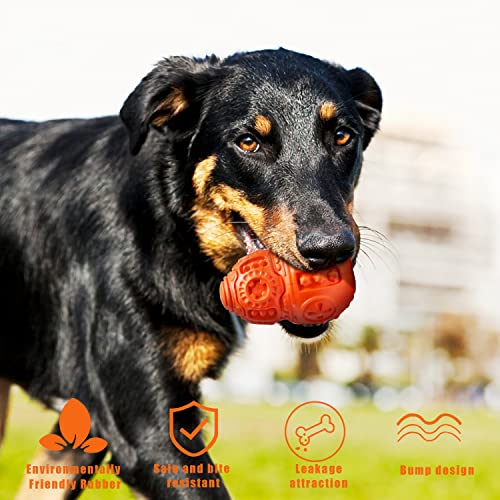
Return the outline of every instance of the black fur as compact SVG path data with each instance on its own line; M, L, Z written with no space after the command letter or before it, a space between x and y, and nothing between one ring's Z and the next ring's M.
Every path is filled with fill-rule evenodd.
M214 153L218 159L210 183L224 183L245 193L251 202L267 207L285 203L294 210L299 234L322 226L348 227L344 205L349 202L360 172L362 153L378 126L382 102L379 89L371 77L359 68L352 71L296 53L282 50L235 55L221 62L215 56L202 60L175 57L161 62L139 85L125 103L119 116L87 120L61 120L36 123L0 119L0 311L2 322L0 337L0 375L22 386L33 397L50 406L57 399L79 398L91 411L94 433L108 440L114 462L122 466L121 478L150 498L181 498L181 492L166 489L163 477L153 474L153 463L209 463L208 454L193 460L179 453L168 441L168 409L200 399L198 386L182 380L161 351L162 338L172 326L207 331L223 343L229 355L238 342L230 318L220 303L217 290L223 275L201 251L191 215L194 195L192 177L196 163ZM273 131L255 155L241 154L234 145L236 138L247 131L256 113L272 117ZM342 151L331 144L334 129L318 124L317 107L325 100L335 102L339 113L334 123L349 127L356 139ZM178 87L190 106L164 121L156 119L165 99ZM199 415L193 413L181 422L186 428L195 427ZM228 498L224 488L210 492L210 498ZM206 490L190 490L190 498L207 498ZM225 357L212 372L215 376L224 363Z

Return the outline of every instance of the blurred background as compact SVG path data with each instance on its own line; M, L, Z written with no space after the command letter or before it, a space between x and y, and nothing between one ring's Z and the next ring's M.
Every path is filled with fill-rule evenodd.
M299 7L257 0L251 3L217 2L166 3L155 0L141 5L127 1L102 3L93 0L77 5L66 2L4 2L0 8L0 65L1 69L0 116L40 120L70 116L87 117L117 113L128 94L159 59L169 55L228 55L237 51L283 47L340 63L348 68L361 66L373 75L385 94L382 127L365 156L364 169L355 202L358 223L362 225L362 248L356 268L357 292L354 302L338 322L329 342L305 347L288 339L275 327L249 327L249 342L232 360L221 380L204 382L205 399L221 409L221 437L212 455L234 467L226 480L236 498L327 498L328 492L294 492L287 487L295 463L282 438L284 420L295 405L308 400L323 400L342 410L347 428L346 445L335 461L348 465L350 486L342 496L360 498L500 498L500 480L494 481L500 434L500 314L498 286L500 279L500 181L498 132L500 74L499 63L498 7L495 2L422 1L411 5L401 2L320 2L312 0ZM43 414L35 427L32 419L42 411L18 394L12 412L6 446L0 453L0 498L10 498L34 449L42 423L56 416ZM395 420L406 411L419 411L430 419L443 410L464 416L464 440L458 449L455 443L414 443L396 447ZM399 478L399 463L441 463L443 458L478 467L475 478L460 479Z

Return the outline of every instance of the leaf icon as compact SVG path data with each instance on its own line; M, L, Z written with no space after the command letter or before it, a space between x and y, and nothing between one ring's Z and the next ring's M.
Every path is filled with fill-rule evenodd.
M60 414L59 426L63 436L69 444L73 444L73 449L78 448L88 436L90 432L91 421L89 413L85 406L81 402L74 398L71 398L66 404Z
M59 451L66 447L68 445L61 436L54 434L47 434L40 439L39 442L43 447L50 450Z
M59 427L63 437L56 434L49 434L41 438L39 442L44 447L51 450L59 451L71 446L74 449L80 448L86 453L97 453L107 448L108 442L102 438L94 437L87 439L90 433L91 423L90 414L84 405L76 399L72 397L66 404L61 412L59 422Z
M86 441L81 445L81 449L86 453L96 453L101 451L107 447L108 443L107 441L101 438L96 437L92 437Z

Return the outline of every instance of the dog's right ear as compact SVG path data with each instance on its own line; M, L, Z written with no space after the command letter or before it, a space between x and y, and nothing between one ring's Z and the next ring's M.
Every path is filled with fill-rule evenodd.
M382 107L382 94L378 85L372 76L364 70L360 68L356 68L346 72L351 86L352 94L364 126L363 149L366 149L372 138L378 129L380 123Z
M120 116L126 127L129 135L130 150L133 155L138 153L146 139L151 127L163 132L169 130L181 133L186 133L194 129L199 117L202 101L206 92L218 77L218 71L219 61L214 55L203 60L180 57L173 57L162 61L146 76L129 96L125 102L120 112Z

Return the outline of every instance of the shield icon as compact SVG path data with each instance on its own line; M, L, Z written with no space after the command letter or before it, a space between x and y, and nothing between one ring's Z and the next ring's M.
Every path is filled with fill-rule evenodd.
M197 457L207 452L215 443L218 437L218 409L205 406L195 401L193 401L183 406L169 409L169 432L170 438L175 447L184 454L191 457ZM190 451L180 444L175 434L175 418L182 412L194 407L196 407L205 412L213 414L213 436L207 445L198 451ZM190 441L200 434L201 431L208 422L208 418L204 417L195 429L189 429L187 430L180 426L179 432L185 436Z

